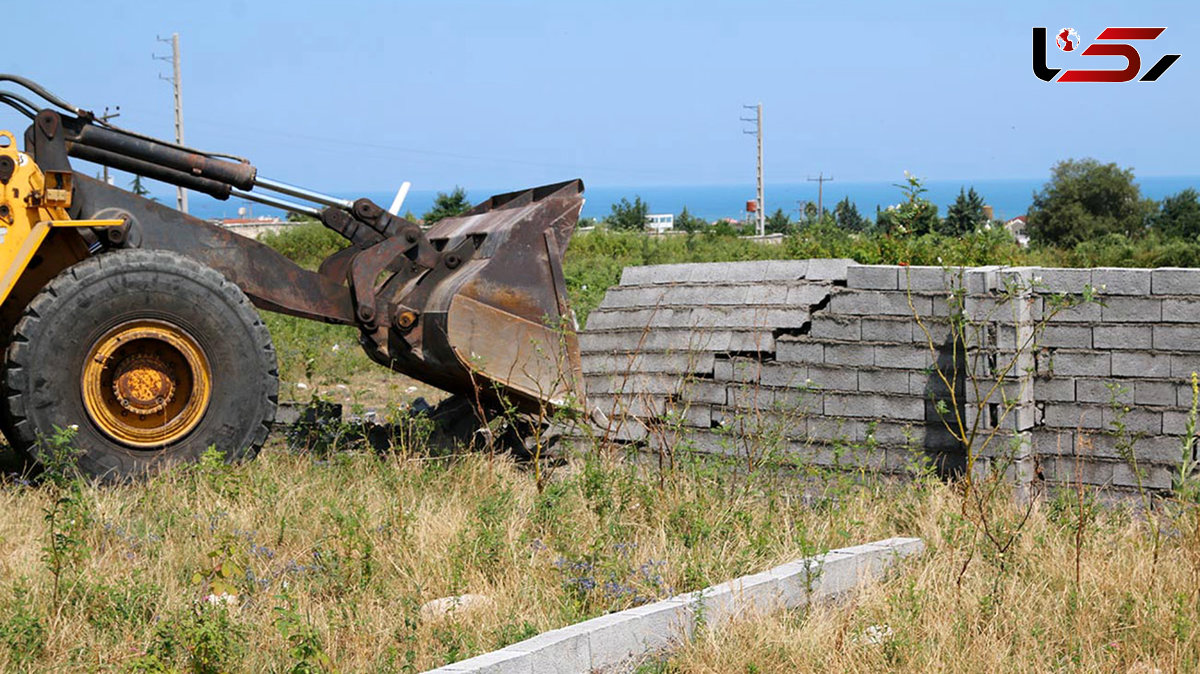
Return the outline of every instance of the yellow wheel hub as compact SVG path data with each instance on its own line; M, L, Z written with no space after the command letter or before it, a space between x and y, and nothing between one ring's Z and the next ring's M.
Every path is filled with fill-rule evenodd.
M122 444L141 449L160 447L183 438L200 422L211 400L211 369L203 351L195 340L183 329L162 321L138 320L117 326L97 340L90 350L81 377L84 407L92 421L105 435Z

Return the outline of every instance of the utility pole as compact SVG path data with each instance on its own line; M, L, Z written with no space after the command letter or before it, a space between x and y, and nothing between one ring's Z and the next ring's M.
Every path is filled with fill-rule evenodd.
M98 119L102 122L106 122L109 120L120 116L120 106L116 106L114 112L110 113L108 106L106 106L103 114L98 116ZM108 165L103 165L103 180L106 185L110 185L111 184Z
M818 178L807 178L808 181L814 182L818 182L818 220L822 219L824 214L823 205L823 183L829 181L834 181L833 177L824 177L823 172L820 173Z
M758 102L756 106L744 105L744 109L755 109L755 118L740 118L741 121L756 123L756 131L751 131L744 130L744 133L756 136L757 144L757 234L762 237L765 233L765 211L763 169L763 121L762 104Z
M174 91L175 140L178 145L184 145L184 132L181 81L179 34L175 32L169 40L161 37L156 39L160 42L172 42L172 55L168 57L153 55L154 59L172 62L173 70L173 75L169 77L159 75L160 79L172 82ZM178 209L184 213L188 213L188 201L186 189L177 187L177 201Z

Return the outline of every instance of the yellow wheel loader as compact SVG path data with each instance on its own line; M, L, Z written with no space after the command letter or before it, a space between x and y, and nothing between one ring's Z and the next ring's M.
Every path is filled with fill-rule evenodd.
M245 159L179 146L116 127L20 76L0 74L0 80L24 89L21 93L0 90L0 101L30 119L19 150L15 135L0 130L0 330L5 342L0 426L14 448L35 460L57 429L74 428L81 470L110 480L136 476L169 462L193 460L211 446L233 459L253 456L265 440L276 409L278 385L275 355L270 337L255 308L359 328L361 345L373 361L475 402L538 415L558 409L582 409L583 395L578 348L561 263L582 206L582 183L577 180L494 196L460 216L443 219L427 230L364 199L347 200L265 178ZM247 199L313 217L351 242L312 271L303 269L267 246L71 169L72 157L225 199Z

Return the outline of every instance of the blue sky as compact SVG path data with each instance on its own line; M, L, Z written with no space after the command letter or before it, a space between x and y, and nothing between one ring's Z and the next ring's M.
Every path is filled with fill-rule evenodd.
M577 176L594 185L747 184L754 176L754 139L742 133L742 104L764 103L767 182L798 183L821 170L845 181L895 180L905 169L928 178L962 180L1045 176L1059 158L1089 156L1134 167L1138 175L1200 175L1195 111L1200 108L1199 3L909 2L513 2L455 1L421 2L208 0L204 2L71 2L55 2L53 13L30 1L9 7L2 70L30 76L84 108L121 105L119 124L165 137L172 136L170 86L157 78L170 67L149 57L170 50L154 38L181 33L187 143L249 157L266 176L328 191L386 190L407 179L418 189L510 189ZM1086 44L1106 26L1167 26L1155 42L1140 44L1144 71L1164 52L1183 56L1157 83L1047 84L1031 75L1031 26L1075 27ZM1119 67L1121 59L1063 54L1050 46L1050 66ZM23 118L0 112L0 127L24 127Z

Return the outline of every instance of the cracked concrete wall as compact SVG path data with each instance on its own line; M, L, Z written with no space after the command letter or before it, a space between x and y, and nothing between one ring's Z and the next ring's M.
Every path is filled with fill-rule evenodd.
M905 473L918 461L928 461L947 472L964 470L967 460L956 419L975 432L975 469L1002 468L1017 483L1087 484L1118 489L1166 489L1180 460L1191 393L1190 372L1200 369L1200 269L1136 269L944 268L858 265L848 260L802 260L629 267L589 320L580 340L590 403L609 416L603 435L658 451L696 451L751 458L767 454L794 464ZM1091 287L1099 300L1061 310L1062 298L1079 300ZM1140 476L1132 468L1129 456L1136 457Z

